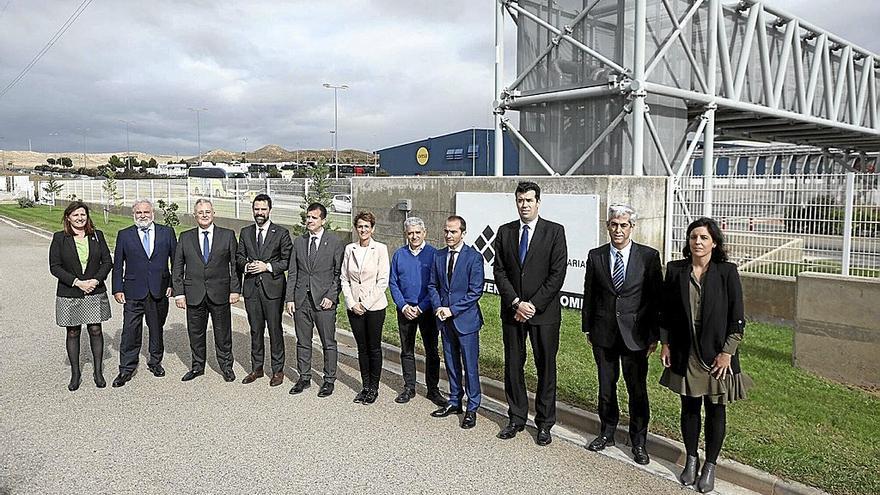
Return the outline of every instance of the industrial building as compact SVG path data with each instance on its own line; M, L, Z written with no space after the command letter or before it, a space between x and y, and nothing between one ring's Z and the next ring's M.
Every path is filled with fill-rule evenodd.
M482 176L493 175L495 158L494 153L494 133L489 129L469 129L411 142L375 151L379 154L380 168L393 176L416 175L445 175ZM519 156L517 148L509 136L505 134L503 145L503 167L504 175L519 175Z

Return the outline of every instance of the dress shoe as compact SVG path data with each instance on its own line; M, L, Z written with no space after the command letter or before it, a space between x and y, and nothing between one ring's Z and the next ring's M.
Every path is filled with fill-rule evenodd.
M443 395L439 390L435 389L433 390L429 390L426 396L427 399L432 402L439 407L445 407L448 403L447 399Z
M236 378L234 373L232 369L230 368L222 370L222 374L225 382L233 382Z
M706 493L714 490L716 464L714 463L706 462L703 466L699 479L696 485L697 492Z
M76 391L79 387L81 383L81 376L78 372L77 374L72 374L71 377L70 381L68 385L68 390L71 391Z
M698 456L687 456L684 468L679 477L680 482L685 486L694 485L697 479L697 473L699 470L699 460Z
M164 377L166 373L162 365L157 363L158 364L148 365L148 369L154 376L155 377Z
M366 396L368 392L368 389L364 388L363 388L355 397L353 401L355 403L363 403Z
M474 427L476 423L476 415L475 411L467 411L464 416L464 418L461 424L461 429L470 429Z
M645 465L649 464L650 460L649 456L644 446L634 446L631 450L633 454L633 458L636 463L641 465Z
M112 387L115 388L121 387L132 378L132 374L128 372L120 372L117 376L112 383Z
M394 399L396 403L402 404L406 403L410 401L410 399L414 398L416 394L414 389L406 388Z
M193 370L189 370L181 379L181 381L185 381L184 382L192 380L195 378L204 374L204 370L198 370L200 371Z
M275 373L271 377L269 385L272 387L278 386L282 384L284 380L284 372L280 371Z
M289 393L292 395L301 394L303 391L311 386L310 380L300 378L294 385L291 389Z
M334 383L325 381L320 388L317 396L323 398L332 395L334 388Z
M263 377L264 373L262 368L255 370L248 374L242 381L243 384L248 384L253 382L259 378Z
M431 417L441 418L446 417L452 414L462 414L464 409L459 405L455 405L455 406L447 404L447 405L436 410L431 413Z
M363 401L363 404L367 405L375 403L378 397L378 389L368 389Z
M515 437L517 433L523 431L525 427L524 425L519 425L510 423L506 426L498 433L497 438L504 440L511 439Z
M541 426L538 430L536 441L537 445L541 446L545 446L549 445L552 441L552 436L550 432L550 427L546 426Z
M105 388L106 386L107 385L102 373L95 373L93 377L97 388Z
M614 438L600 435L591 442L587 447L588 450L596 452L600 451L607 447L613 446L615 445Z

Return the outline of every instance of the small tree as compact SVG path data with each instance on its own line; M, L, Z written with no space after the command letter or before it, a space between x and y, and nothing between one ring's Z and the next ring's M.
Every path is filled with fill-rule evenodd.
M67 157L62 157L60 160L60 164L64 167L68 167L68 168L73 166L73 162L71 158Z
M119 208L121 205L121 196L118 191L118 185L116 179L116 175L115 171L108 169L106 173L107 178L102 186L103 189L106 194L106 202L103 209L104 219L105 224L109 223L109 213L113 207Z
M332 195L330 191L331 182L329 176L329 168L324 165L318 165L310 168L306 179L310 183L308 193L304 198L304 201L301 206L302 210L300 214L302 221L299 225L292 226L294 235L301 235L305 233L305 224L306 210L309 204L316 203L320 203L326 207L332 203ZM329 230L332 229L329 219L325 224L325 228Z
M173 228L179 225L180 223L177 213L179 206L176 202L167 203L162 199L158 199L158 206L162 213L164 219L163 223L168 226Z
M148 167L151 168L157 168L158 166L158 164L155 158L153 157L152 156L148 162Z
M56 160L53 158L47 158L47 160L46 160L49 165L54 166L56 165Z
M108 163L110 167L114 169L119 168L123 166L122 162L117 155L112 155L109 159Z
M50 177L47 182L43 187L43 190L46 194L51 196L50 211L52 210L55 202L55 198L58 193L63 189L64 185L57 181L55 177Z

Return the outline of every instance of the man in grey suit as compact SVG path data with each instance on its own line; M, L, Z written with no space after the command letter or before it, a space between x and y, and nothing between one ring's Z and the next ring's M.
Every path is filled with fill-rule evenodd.
M294 319L297 338L297 363L299 378L289 394L298 394L310 386L311 372L311 359L313 328L317 328L322 345L324 361L324 382L318 392L318 397L327 397L333 393L337 366L337 344L335 335L336 310L340 289L340 276L345 245L339 238L324 229L327 213L326 208L319 203L312 203L307 208L305 221L307 233L294 239L293 251L288 268L288 282L286 298L286 310Z
M206 358L206 333L209 314L212 321L217 359L225 381L230 382L234 381L231 329L231 305L238 301L241 288L240 280L236 268L237 242L233 231L213 225L214 211L210 200L202 198L195 202L194 214L198 227L182 233L177 244L172 266L172 277L176 306L181 309L186 309L187 327L192 354L192 368L182 377L182 381L188 381L204 374Z
M272 201L267 194L258 194L251 203L255 223L241 229L237 254L238 271L244 274L243 291L251 334L251 371L241 383L248 384L264 376L264 331L268 326L272 373L269 386L282 385L285 354L282 325L282 315L286 290L285 276L292 250L292 242L287 229L270 221Z

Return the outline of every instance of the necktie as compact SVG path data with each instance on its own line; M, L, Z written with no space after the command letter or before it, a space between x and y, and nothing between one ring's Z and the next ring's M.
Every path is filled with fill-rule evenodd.
M528 251L529 231L529 225L523 225L521 238L519 245L519 255L520 265L524 264L524 261Z
M257 240L257 244L256 242L258 252L261 251L264 240L263 235L263 231L264 229L262 227L258 229Z
M144 227L146 228L141 228L142 234L143 232L142 241L143 247L147 257L151 256L150 248L150 244L149 227Z
M455 257L458 252L454 250L449 250L449 258L447 268L447 280L448 284L451 284L453 274L454 264Z
M317 236L312 236L309 247L308 256L310 266L313 266L316 258L317 246Z
M624 266L622 253L618 250L616 253L612 278L612 280L615 290L619 292L624 282Z
M204 234L203 243L203 261L207 265L210 253L209 237L209 232L206 231L202 233Z

